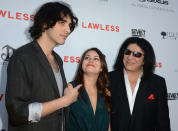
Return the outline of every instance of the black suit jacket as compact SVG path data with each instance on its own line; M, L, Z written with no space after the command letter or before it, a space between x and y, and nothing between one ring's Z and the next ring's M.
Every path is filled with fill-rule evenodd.
M125 84L123 71L114 71L109 73L110 84L112 99L112 110L113 114L111 116L111 127L112 131L170 131L170 126L169 113L167 99L167 93L166 84L164 78L161 77L157 75L153 74L148 78L144 80L145 79L141 79L140 85L137 93L133 110L132 115L131 115L128 101L126 89Z
M34 123L28 123L28 117L29 113L28 106L30 103L37 102L45 102L53 100L60 97L57 85L56 80L51 67L45 55L36 40L16 50L12 57L11 57L8 65L7 74L7 79L6 96L5 98L6 102L6 106L9 118L8 130L11 131L61 131L62 123L65 130L66 124L65 126L68 113L67 109L62 109L55 112L43 118L41 118L40 122ZM67 87L66 86L66 81L63 69L63 63L61 58L54 52L53 53L59 66L63 82L63 88Z

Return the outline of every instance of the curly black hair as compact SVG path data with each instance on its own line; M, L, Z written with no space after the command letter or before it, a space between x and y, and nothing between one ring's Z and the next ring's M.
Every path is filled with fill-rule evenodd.
M143 74L143 78L147 77L152 73L155 71L155 65L156 59L154 51L152 45L151 46L150 42L143 38L135 37L130 37L126 39L121 46L115 63L114 68L116 70L123 70L124 66L123 61L124 54L124 50L131 44L137 44L144 52L144 57Z
M34 17L34 22L32 26L30 27L29 32L32 38L35 39L37 39L43 34L41 33L48 29L53 27L56 23L58 21L63 20L64 17L68 16L70 17L72 22L70 26L71 33L75 28L76 25L77 27L78 22L78 18L74 16L74 15L69 5L65 3L53 2L49 2L41 6L37 12Z

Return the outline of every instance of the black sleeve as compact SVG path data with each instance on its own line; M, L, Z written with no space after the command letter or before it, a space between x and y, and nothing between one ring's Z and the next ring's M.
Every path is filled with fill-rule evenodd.
M162 80L158 83L160 84L158 87L159 91L158 89L159 96L158 107L157 127L157 131L169 131L171 130L170 127L169 111L168 106L167 91L167 89L165 79L160 79Z
M28 108L30 97L30 84L28 81L29 76L28 76L26 67L24 61L22 60L18 57L12 57L9 62L7 72L7 77L6 94L5 99L7 111L8 112L9 122L13 125L19 125L28 123L28 116L29 112Z

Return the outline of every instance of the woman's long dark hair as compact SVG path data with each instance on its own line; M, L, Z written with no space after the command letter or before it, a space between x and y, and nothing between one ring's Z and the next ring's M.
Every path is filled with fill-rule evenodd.
M82 69L82 64L84 60L84 58L87 52L91 51L95 51L99 56L101 62L101 66L102 70L99 75L97 81L96 86L97 84L97 92L103 97L104 101L105 104L109 112L110 112L111 108L111 97L112 96L108 95L107 91L109 91L109 87L108 72L107 64L105 59L105 55L98 49L96 48L91 48L87 50L86 50L83 55L82 54L81 60L78 67L75 78L73 79L78 83L76 84L81 84L85 85L84 80L83 73L84 73ZM82 89L84 88L80 88L79 90L79 94L83 99Z

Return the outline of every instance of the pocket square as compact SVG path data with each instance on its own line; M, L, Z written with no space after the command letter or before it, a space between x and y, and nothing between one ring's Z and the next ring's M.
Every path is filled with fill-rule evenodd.
M155 99L154 94L150 94L150 96L146 99L153 100Z

